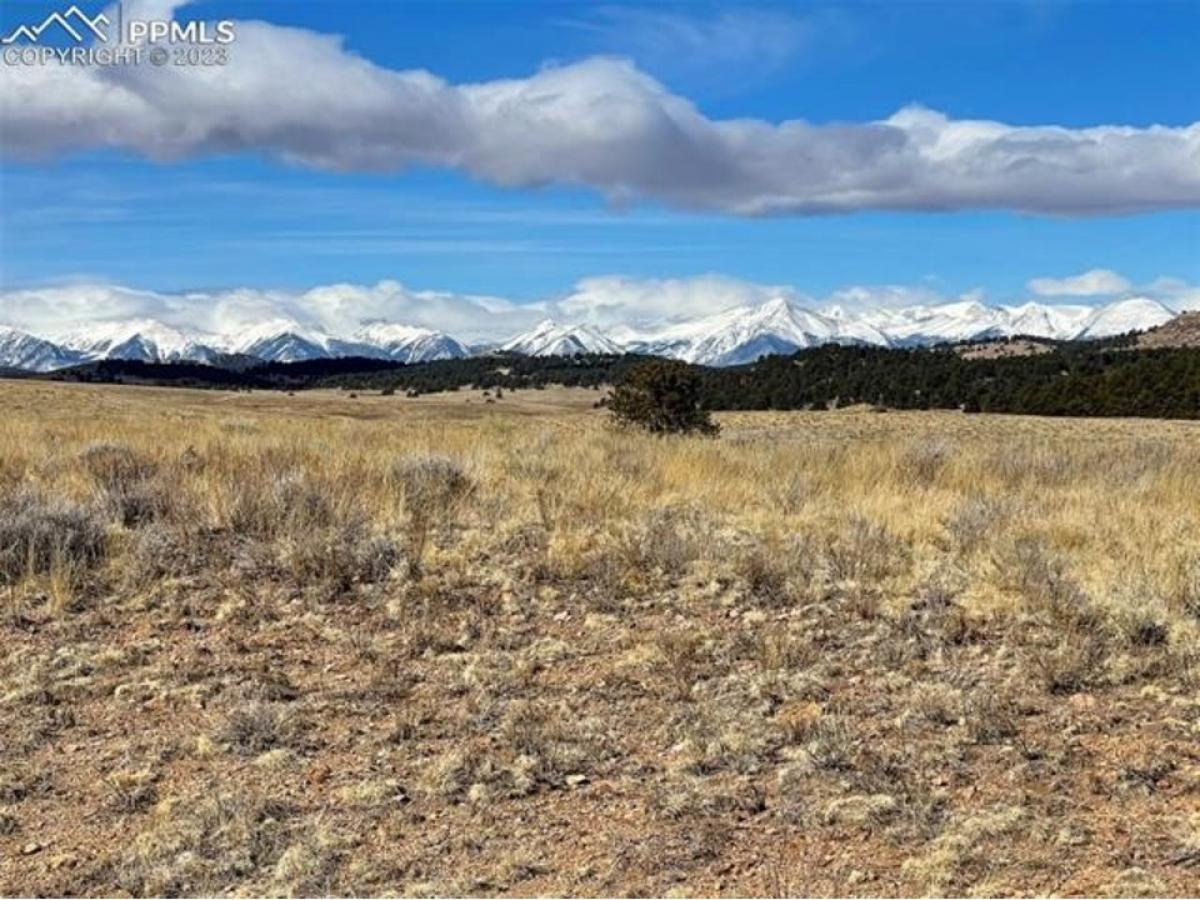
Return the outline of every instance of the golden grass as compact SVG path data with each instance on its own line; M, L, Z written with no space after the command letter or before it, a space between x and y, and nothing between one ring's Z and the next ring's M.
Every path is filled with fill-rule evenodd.
M1192 836L1177 825L1200 812L1200 762L1183 747L1200 733L1200 431L1194 423L867 412L720 414L720 439L662 439L611 429L589 390L520 391L490 405L476 391L411 399L338 393L248 394L0 381L0 498L36 525L40 504L66 503L106 524L103 559L20 556L0 578L0 725L11 738L0 750L0 892L387 893L1111 893L1148 879L1171 893L1194 893ZM473 489L422 521L405 471L431 457L463 472ZM416 567L417 526L433 529Z

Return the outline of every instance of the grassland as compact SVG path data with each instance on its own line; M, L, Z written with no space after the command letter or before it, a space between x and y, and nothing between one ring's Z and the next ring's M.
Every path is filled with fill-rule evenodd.
M610 429L589 391L522 392L489 404L479 393L421 397L249 394L0 381L0 894L1031 895L1196 895L1200 876L1200 431L1194 423L846 411L722 414L719 439L657 439Z

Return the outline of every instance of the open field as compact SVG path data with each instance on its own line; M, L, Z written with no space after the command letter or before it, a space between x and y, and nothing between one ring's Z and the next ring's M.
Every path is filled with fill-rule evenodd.
M1029 895L1198 895L1200 873L1200 423L847 411L723 414L719 439L657 439L610 429L592 391L521 391L488 405L477 391L421 398L227 393L0 381L0 894Z

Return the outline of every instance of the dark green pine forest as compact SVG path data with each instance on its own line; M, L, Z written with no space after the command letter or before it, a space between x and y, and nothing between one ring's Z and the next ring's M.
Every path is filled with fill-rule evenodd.
M732 368L692 367L700 382L699 403L708 410L773 410L824 409L862 403L893 409L959 409L969 412L1015 413L1060 416L1124 416L1200 419L1200 348L1134 349L1120 339L1097 343L1062 343L1036 355L967 358L950 348L894 349L829 345ZM490 355L462 359L410 364L361 359L326 359L292 363L248 363L242 358L227 365L163 364L110 360L84 365L41 376L61 380L252 390L299 390L326 388L408 395L451 390L537 390L553 384L597 389L600 404L603 387L620 383L649 358L632 355L586 355L548 358Z

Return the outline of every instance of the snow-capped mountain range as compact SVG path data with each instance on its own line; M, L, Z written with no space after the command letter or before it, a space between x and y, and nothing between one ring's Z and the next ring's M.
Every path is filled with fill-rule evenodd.
M785 353L829 343L906 347L1017 336L1087 340L1146 330L1172 320L1177 313L1152 298L1130 297L1103 306L1027 304L1016 306L991 306L971 301L853 313L834 306L817 312L783 296L756 305L738 306L710 316L684 321L639 326L623 325L605 329L586 324L561 324L548 320L500 344L477 348L541 356L633 352L659 355L712 366L743 364L769 354ZM442 332L393 323L370 323L347 335L337 336L287 320L266 321L230 336L185 331L154 320L134 319L95 324L53 337L38 336L0 325L0 367L44 371L101 359L210 362L232 354L279 362L354 356L415 362L470 356L473 348Z

